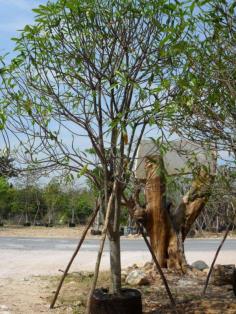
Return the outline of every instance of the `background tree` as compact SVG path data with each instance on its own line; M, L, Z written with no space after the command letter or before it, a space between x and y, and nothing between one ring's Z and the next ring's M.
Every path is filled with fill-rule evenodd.
M10 190L11 188L5 177L0 176L0 223L2 226L2 218L7 216L8 212L9 214L9 210Z
M54 224L55 220L55 215L58 210L59 205L61 200L61 192L60 185L56 178L53 178L47 185L44 190L44 192L43 197L47 206L47 223L50 227L50 225Z
M61 189L61 196L59 212L60 217L60 221L67 222L84 224L92 212L97 196L93 195L93 191L85 187L80 187L76 186L74 182L70 182L69 186L63 188L63 183ZM74 186L71 185L74 184Z
M9 157L9 153L6 149L4 152L0 151L0 203L0 223L2 226L2 218L6 216L9 212L9 208L10 192L11 184L8 183L7 178L13 177L17 176L18 171L14 168L13 163L13 159ZM0 114L0 116L3 120L3 115ZM0 130L1 128L1 123L0 125Z
M225 228L230 224L232 224L232 228L235 228L236 206L236 184L235 169L228 167L225 165L218 168L218 172L213 186L212 193L207 204L205 209L198 218L196 222L196 228L200 231L204 230L209 231L220 232L227 229Z

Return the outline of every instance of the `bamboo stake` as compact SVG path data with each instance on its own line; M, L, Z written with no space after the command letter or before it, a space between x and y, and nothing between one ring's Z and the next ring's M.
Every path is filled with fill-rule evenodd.
M117 189L117 182L115 181L114 183L112 192L109 199L107 207L105 220L104 225L102 232L102 238L101 240L96 263L95 268L93 281L89 294L87 301L86 310L86 314L90 314L91 310L91 299L95 289L97 282L99 271L102 253L103 251L105 241L108 228L108 225L112 207L112 203L114 199L115 194Z
M68 264L62 276L56 291L53 299L50 305L50 309L54 308L54 306L60 291L63 283L73 262L81 247L88 231L95 219L99 210L100 206L100 204L98 204L87 225L84 230L79 242Z
M225 241L230 230L231 224L229 224L227 228L223 238L215 254L215 256L213 260L208 274L207 277L204 287L202 294L202 295L206 295L205 294L210 278L211 274L213 270L214 265L220 251Z
M143 226L141 223L137 223L140 227L141 233L148 248L151 254L155 264L161 277L164 284L166 290L171 303L171 305L176 314L177 313L178 313L176 308L176 304L171 292L167 281L159 263L149 242L144 232Z

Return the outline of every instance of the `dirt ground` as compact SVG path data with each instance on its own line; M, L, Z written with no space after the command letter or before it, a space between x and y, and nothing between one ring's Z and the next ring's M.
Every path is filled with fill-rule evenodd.
M49 238L79 238L84 230L85 226L80 225L73 228L69 228L66 226L44 227L37 227L9 226L0 227L0 236L5 237L37 237L44 238L42 237ZM222 238L223 235L219 233L206 232L197 235L197 238ZM230 232L227 238L236 238L236 232ZM88 239L97 238L97 236L92 236L89 231L86 237ZM127 238L135 239L141 236L135 235L129 235Z
M74 314L84 314L84 308L90 285L92 279L92 274L87 272L75 272L67 278L60 295L55 309L50 310L49 306L56 288L60 279L60 275L56 275L33 276L30 270L21 274L2 277L0 279L0 314L36 314L40 313L65 314L69 313ZM197 273L191 273L181 278L171 273L166 274L172 292L178 303L177 307L180 314L236 314L236 301L231 286L215 287L210 284L206 297L202 298L201 293L206 278L206 274ZM172 313L169 305L169 301L162 283L158 275L152 270L150 271L151 281L151 285L138 287L141 291L143 296L143 309L145 314ZM0 228L0 236L33 237L75 238L80 236L83 229L82 227L70 228L52 228L38 227L22 228L17 227L13 228ZM106 272L102 272L100 278L99 287L109 287L109 274ZM14 266L17 262L12 255L12 261L9 260L9 268Z
M71 255L70 251L66 254L69 256L61 256L65 254L62 252L59 258L57 254L56 260L51 256L52 261L48 264L51 266L52 273L46 269L47 276L35 276L32 267L26 267L24 260L28 258L34 261L34 257L37 261L37 268L40 274L41 270L48 267L48 265L44 265L45 256L30 256L28 252L18 252L16 259L13 251L10 255L10 259L5 260L4 257L4 252L1 257L0 262L1 267L6 269L2 272L3 276L0 277L0 314L26 314L49 313L57 314L80 313L75 299L67 301L66 305L63 305L63 299L59 301L60 306L52 310L49 309L50 302L61 275L54 276L55 270L58 272L59 259L63 266L66 264ZM53 227L49 228L45 227L28 227L26 228L18 226L13 227L0 227L0 237L19 237L48 238L79 238L83 232L84 226L74 227L76 228L60 227ZM97 236L91 236L89 232L87 239L97 238ZM47 252L47 263L50 258ZM89 255L93 258L92 253L87 253ZM22 273L18 270L22 268ZM69 289L67 284L65 289ZM4 260L7 261L7 266L4 261ZM74 281L71 285L75 285Z
M3 314L36 314L41 313L64 314L84 314L86 301L92 278L92 274L85 272L71 274L66 280L57 302L55 309L50 310L49 305L60 278L59 276L51 276L31 277L20 279L4 279L0 285L0 313ZM233 294L231 286L217 287L210 285L208 289L205 298L201 297L201 292L206 278L205 274L188 274L181 278L172 273L165 273L171 290L176 301L179 314L236 314L236 300ZM131 288L137 288L142 292L143 314L164 314L173 313L170 306L169 300L163 285L159 276L155 275L151 271L152 281L150 285ZM98 286L106 288L109 287L109 275L106 271L100 274Z
M48 302L46 299L52 292L49 287L49 281L38 277L34 277L28 276L30 277L18 279L12 278L1 278L0 289L0 313L3 314L17 313L21 314L40 313L50 313L49 308ZM61 313L56 311L52 311L55 313ZM72 313L71 311L67 313Z
M0 227L0 236L5 237L36 237L45 238L43 237L50 238L75 238L80 237L84 229L84 226L77 226L73 228L68 228L67 226L63 227L64 226L52 227L33 227L11 226L3 226L5 227ZM87 237L92 238L95 236L91 236L89 231Z

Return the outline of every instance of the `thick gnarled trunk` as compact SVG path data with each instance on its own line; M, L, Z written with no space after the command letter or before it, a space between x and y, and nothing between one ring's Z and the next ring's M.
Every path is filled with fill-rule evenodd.
M141 218L145 225L154 252L161 267L165 267L185 272L187 265L184 252L184 241L192 225L204 207L207 200L210 194L211 187L214 177L205 171L201 170L193 181L192 185L189 191L182 199L179 205L174 212L170 212L166 205L165 196L165 179L158 167L162 167L161 162L157 164L149 161L146 164L146 177L145 194L147 207L141 211L139 207L135 212L135 217L139 220Z
M166 267L168 255L167 256L168 241L170 233L171 226L165 208L165 181L163 180L161 175L156 175L155 170L151 163L147 165L147 180L145 188L145 194L147 203L146 212L146 227L148 234L150 238L151 245L154 251L159 263L161 267Z

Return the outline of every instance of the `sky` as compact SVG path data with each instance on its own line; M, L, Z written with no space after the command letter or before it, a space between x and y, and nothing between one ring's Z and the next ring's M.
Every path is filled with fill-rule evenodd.
M10 53L9 57L14 55L13 48L14 50L14 42L10 40L13 37L17 37L17 33L19 33L19 30L23 29L25 25L33 23L35 13L31 10L39 6L37 5L43 4L47 2L47 0L0 0L0 9L1 7L0 14L0 55L2 55L9 52Z

